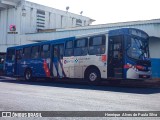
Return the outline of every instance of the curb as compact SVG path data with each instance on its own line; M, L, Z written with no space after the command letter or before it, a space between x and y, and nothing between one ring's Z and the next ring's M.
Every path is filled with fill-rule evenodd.
M0 79L15 79L12 77L0 76Z

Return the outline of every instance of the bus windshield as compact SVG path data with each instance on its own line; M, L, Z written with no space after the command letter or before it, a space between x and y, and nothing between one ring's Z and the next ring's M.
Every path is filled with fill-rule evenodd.
M128 46L127 44L128 48L127 51L127 55L131 58L139 60L147 60L149 57L148 43L147 40L143 39L134 38L132 37L128 42Z

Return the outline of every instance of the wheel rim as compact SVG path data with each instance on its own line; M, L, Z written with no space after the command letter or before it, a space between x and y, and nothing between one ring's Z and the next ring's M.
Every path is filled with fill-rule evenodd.
M97 74L95 73L91 73L89 76L90 81L95 81L97 78Z
M26 79L29 80L31 76L31 74L28 70L26 73Z

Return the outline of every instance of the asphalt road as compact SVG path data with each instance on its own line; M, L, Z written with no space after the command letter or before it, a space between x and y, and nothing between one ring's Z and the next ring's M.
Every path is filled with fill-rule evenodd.
M18 80L0 79L0 111L160 111L160 87L153 87L119 86L111 86L107 85L101 86L92 86L85 84L70 83L48 82L41 81L31 82L22 81Z

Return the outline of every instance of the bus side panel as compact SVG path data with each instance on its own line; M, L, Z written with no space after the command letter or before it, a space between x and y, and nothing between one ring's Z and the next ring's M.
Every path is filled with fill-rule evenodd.
M16 62L15 71L16 69L16 74L14 75L18 76L22 76L23 71L21 69L21 64L22 60L17 60Z
M42 71L43 67L43 60L39 58L37 59L32 59L30 62L30 67L32 70L32 76L35 77L42 77L40 76L44 75L44 71Z
M158 78L159 80L160 76L160 69L159 71L160 65L160 59L156 58L152 58L151 60L152 66L152 78Z
M50 58L46 58L48 59L42 59L39 64L38 67L38 69L40 70L39 74L40 72L40 77L51 77L50 66L51 62Z
M100 72L101 76L101 78L106 79L107 77L107 61L108 45L108 34L106 34L106 49L105 53L101 55L102 54L96 55L92 55L78 56L64 57L63 62L64 66L64 70L66 74L66 77L73 78L84 78L84 75L87 68L91 66L94 66L98 68ZM105 57L105 60L102 58Z
M14 66L15 66L13 61L6 61L5 64L5 72L7 76L14 76Z
M32 71L32 76L35 77L50 77L50 74L48 73L49 71L49 64L47 60L45 59L38 58L40 59L31 60L33 59L29 60L22 60L21 63L19 70L20 72L21 70L20 75L23 76L24 76L26 70L29 69Z
M26 70L32 67L30 67L30 62L31 61L27 60L23 59L25 60L21 60L20 67L19 66L20 76L24 76Z
M102 62L101 59L102 61L102 56L100 55L101 56L90 55L86 55L88 56L75 57L71 56L73 57L64 57L64 70L66 74L66 77L73 78L84 78L84 74L86 69L90 66L96 66L99 70L101 74L101 78L102 78L106 79L107 77L107 66L106 62Z

